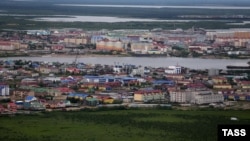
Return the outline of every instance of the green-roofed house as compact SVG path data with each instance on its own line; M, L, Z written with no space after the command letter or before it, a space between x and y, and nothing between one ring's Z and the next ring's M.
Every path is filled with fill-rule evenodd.
M86 100L86 105L91 106L97 106L99 103L98 99L96 98L91 97L87 97Z

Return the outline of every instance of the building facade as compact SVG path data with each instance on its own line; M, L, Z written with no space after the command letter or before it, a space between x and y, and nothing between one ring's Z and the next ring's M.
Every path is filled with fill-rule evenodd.
M9 96L10 94L10 92L9 85L1 84L0 85L0 96Z
M139 102L144 102L155 101L164 100L165 98L165 97L162 91L160 90L146 90L142 91L136 91L134 94L134 101Z
M182 70L181 67L182 66L177 66L179 65L175 66L169 66L166 70L165 68L165 73L170 74L180 74Z
M208 90L171 90L170 92L169 90L170 98L170 102L184 103L201 104L207 104L212 103L223 102L224 100L224 98L222 94L214 94L212 91Z
M124 51L125 47L125 43L124 43L120 41L113 41L101 40L103 41L98 41L96 44L96 50L100 50L111 51Z

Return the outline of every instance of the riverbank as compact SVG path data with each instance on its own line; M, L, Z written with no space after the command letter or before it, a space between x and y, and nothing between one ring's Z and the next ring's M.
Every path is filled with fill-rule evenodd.
M158 58L174 58L172 57L181 58L192 58L197 59L195 58L206 59L250 59L250 56L234 56L216 55L206 55L194 56L190 55L186 56L176 56L168 54L144 54L126 53L108 53L94 52L78 54L76 53L45 53L35 52L37 53L31 52L4 52L0 53L0 58L13 57L71 57L77 58L96 57L136 57L141 58L139 57Z
M78 56L72 55L48 55L41 57L42 56L24 57L10 57L0 58L0 60L21 60L45 62L52 62L71 63L75 62L77 63L94 64L107 65L111 65L120 64L118 65L128 64L145 67L166 67L174 65L179 65L187 68L194 69L227 69L228 64L229 65L238 66L248 66L248 64L247 64L250 60L250 59L211 59L195 58L191 58L169 57L124 57L114 56L106 55L108 56L92 55L83 55Z
M244 60L245 59L249 59L250 57L240 57L234 58L236 57L217 56L211 55L196 57L189 56L187 57L179 57L166 55L148 54L138 54L134 55L128 54L116 54L112 55L102 54L53 54L39 55L35 54L33 55L28 55L31 57L68 57L70 58L75 57L79 58L94 57L126 57L136 57L140 58L141 57L158 58L174 58L172 57L181 58L191 58L198 59L196 58L205 59L236 59L240 59ZM9 56L7 57L11 57L13 56ZM24 54L23 56L25 56ZM13 57L15 57L14 55Z

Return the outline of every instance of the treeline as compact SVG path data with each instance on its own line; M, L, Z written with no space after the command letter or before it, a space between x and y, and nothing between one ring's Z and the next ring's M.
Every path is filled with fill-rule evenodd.
M26 18L28 17L21 17L20 19L16 19L15 17L2 16L4 17L0 17L0 30L7 29L25 30L38 29L60 28L80 28L86 30L90 30L111 29L109 30L118 29L152 29L156 28L169 29L174 29L178 28L187 29L194 27L198 28L215 29L241 28L239 27L246 28L250 28L250 24L242 25L241 26L235 25L229 25L225 22L210 21L196 22L119 22L115 23L93 22L47 22L43 21L39 22L37 21L21 20Z

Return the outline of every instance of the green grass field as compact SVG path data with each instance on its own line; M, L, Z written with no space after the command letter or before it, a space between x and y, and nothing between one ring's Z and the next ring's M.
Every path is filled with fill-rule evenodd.
M27 115L18 115L10 117L8 116L0 116L0 140L3 141L118 141L188 141L213 141L217 140L217 124L250 124L250 111L227 111L207 110L191 111L169 110L162 110L152 109L150 110L116 110L94 111L64 112L59 112L43 113ZM230 121L231 116L237 117L239 121Z

